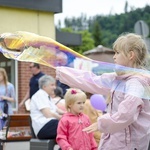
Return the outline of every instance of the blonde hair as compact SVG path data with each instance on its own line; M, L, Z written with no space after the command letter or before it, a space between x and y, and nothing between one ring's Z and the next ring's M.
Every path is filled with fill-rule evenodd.
M130 51L133 51L134 52L136 57L135 56L134 65L136 67L141 67L145 66L146 62L147 50L146 45L144 41L140 35L137 35L133 33L127 33L120 35L116 41L114 42L113 47L114 51L124 52L123 53L126 57L127 55Z
M65 101L65 103L67 111L71 110L70 109L70 105L75 103L75 101L79 100L77 99L81 99L85 101L86 101L87 98L85 93L79 89L75 88L72 88L68 89L64 97Z
M4 81L5 86L7 86L8 81L8 77L5 69L4 68L0 68L0 73L2 74Z

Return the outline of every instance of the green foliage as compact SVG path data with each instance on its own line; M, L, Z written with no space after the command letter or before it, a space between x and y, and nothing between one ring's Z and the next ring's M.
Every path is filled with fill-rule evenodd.
M94 25L93 29L92 34L94 40L94 44L96 48L98 45L103 45L102 38L102 34L100 24L96 21L94 21Z
M75 17L68 19L69 18L65 18L64 23L66 28L71 28L75 31L79 31L86 30L88 29L88 25L87 18L85 14L81 14L81 16L76 18Z
M70 33L74 32L72 28L61 28L61 31L65 32L69 32Z
M127 13L128 11L128 1L125 2L124 12Z
M88 30L78 31L72 31L74 30L70 27L66 28L61 28L60 30L64 32L75 33L83 35L82 36L82 45L78 46L67 46L70 48L81 54L86 51L91 49L94 48L94 41L92 37L92 35Z
M77 46L71 47L70 48L81 54L86 51L91 49L94 48L94 40L92 38L91 32L90 34L89 31L85 30L83 31L79 31L78 33L82 35L82 45L81 46Z
M86 15L82 14L81 17L75 18L76 17L70 18L66 18L64 22L65 22L65 27L71 32L81 33L82 35L82 42L83 42L81 46L74 47L72 48L81 53L88 50L92 49L93 47L101 44L107 47L112 48L112 45L118 36L124 32L134 32L134 26L137 21L141 20L145 21L148 25L150 28L150 6L148 5L141 9L140 8L136 9L133 7L128 8L130 7L126 1L124 9L125 13L112 15L111 14L106 16L98 15L97 15L93 17L87 18ZM59 28L61 24L62 23L59 23Z

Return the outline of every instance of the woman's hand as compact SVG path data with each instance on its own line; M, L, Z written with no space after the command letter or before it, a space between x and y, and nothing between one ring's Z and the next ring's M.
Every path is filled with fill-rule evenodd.
M98 123L96 123L98 122L94 123L88 127L83 129L82 131L84 131L88 133L90 133L98 130Z
M15 100L11 97L5 96L1 96L1 100L6 100L10 102L15 102Z
M1 96L2 101L3 100L7 100L9 98L6 96Z

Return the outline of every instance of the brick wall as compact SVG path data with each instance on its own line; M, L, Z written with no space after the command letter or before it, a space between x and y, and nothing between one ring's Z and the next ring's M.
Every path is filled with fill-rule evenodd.
M28 89L29 85L29 81L32 76L31 71L30 73L29 64L31 63L25 62L18 62L18 102L20 103L24 97ZM53 76L55 79L55 70L49 67L42 65L40 65L41 69L42 72L49 75ZM17 113L27 113L27 111L26 111L24 106L20 108Z

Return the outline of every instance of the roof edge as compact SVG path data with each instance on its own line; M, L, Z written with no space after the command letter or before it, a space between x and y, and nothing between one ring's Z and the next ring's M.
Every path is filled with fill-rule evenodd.
M34 10L43 11L49 12L60 13L62 12L62 0L0 0L0 6L5 7L17 8L24 9Z

